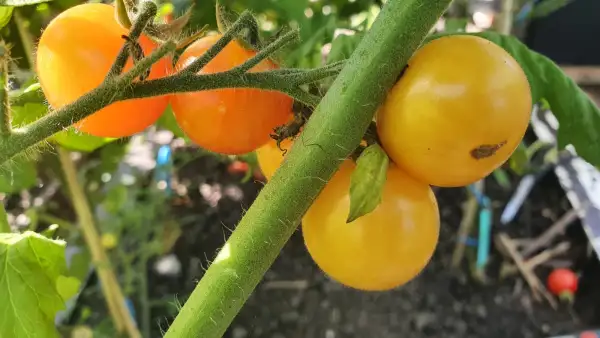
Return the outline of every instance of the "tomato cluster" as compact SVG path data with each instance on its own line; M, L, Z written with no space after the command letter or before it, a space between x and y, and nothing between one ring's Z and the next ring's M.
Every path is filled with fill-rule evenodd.
M376 115L375 121L381 144L391 160L382 194L382 201L373 211L351 222L346 222L350 207L350 185L355 163L347 159L304 216L302 226L306 247L317 264L331 277L348 286L365 290L387 290L404 284L419 274L433 255L438 239L440 221L437 202L430 186L453 187L468 185L486 176L507 160L523 137L529 121L532 102L528 80L517 62L499 46L477 36L455 35L431 40L414 53L404 73L388 94ZM170 102L177 122L190 139L205 149L224 154L241 154L256 151L259 163L267 179L271 178L284 159L281 149L289 149L294 141L285 140L279 145L268 136L274 129L293 119L293 98L280 92L245 88L225 88L115 102L74 124L78 130L100 137L124 137L140 132L157 121ZM127 30L116 21L113 5L89 3L72 7L53 19L42 34L37 51L37 72L41 86L50 104L58 108L73 102L103 82L123 44ZM219 40L219 34L199 38L185 49L174 66L170 56L153 65L148 76L150 80L168 76L190 65ZM197 73L204 74L223 72L235 68L254 56L256 52L232 41ZM136 50L146 56L158 46L150 37L142 35ZM249 71L266 71L277 69L278 65L267 58ZM130 69L134 61L130 58L123 71Z
M218 153L236 155L252 152L269 141L271 130L289 120L292 113L293 99L285 94L273 91L242 88L227 88L128 100L113 103L74 124L78 130L100 137L127 137L142 131L157 121L170 102L177 122L190 139L203 148ZM42 33L37 50L37 73L42 88L51 106L59 108L73 102L103 82L125 41L123 37L129 32L117 22L113 5L98 3L89 3L71 7L52 20ZM219 40L219 34L199 38L185 49L174 66L171 57L166 57L154 64L147 79L151 80L171 75L194 61ZM243 63L255 55L255 51L246 49L234 39L221 52L197 73L206 74L227 71ZM138 41L142 56L150 54L158 45L150 38L143 34ZM249 71L268 71L279 67L271 60L264 60ZM130 57L123 71L130 70L134 63Z
M302 220L302 228L306 246L317 265L327 274L344 285L363 290L388 290L405 284L421 272L434 253L438 239L440 221L437 201L429 186L452 187L466 186L485 177L507 160L523 137L529 121L532 104L529 84L525 74L518 64L505 50L489 41L476 36L456 35L432 40L415 52L402 76L388 94L376 115L375 121L382 146L391 160L382 194L382 201L375 210L347 224L350 205L350 178L355 166L352 160L346 160L309 209ZM284 158L274 141L257 150L258 161L267 178L271 177ZM291 141L285 140L281 149L290 149Z

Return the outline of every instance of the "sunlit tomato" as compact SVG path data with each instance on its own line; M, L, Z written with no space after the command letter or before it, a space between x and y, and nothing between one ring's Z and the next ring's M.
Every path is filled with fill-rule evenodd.
M267 143L274 128L287 122L292 112L293 99L283 93L265 90L243 88L229 89L207 90L173 95L171 102L174 114L180 126L190 139L203 148L214 152L226 154L241 154L250 152ZM212 60L198 73L202 74L226 71L241 64L253 56L255 52L245 49L237 41L232 41ZM180 57L176 66L177 71L188 65L199 57L219 39L220 35L212 35L200 39L191 44ZM264 60L252 69L252 71L266 71L278 68L274 63L268 60Z
M267 179L269 179L272 177L283 161L285 155L284 151L289 150L293 144L293 140L288 138L281 142L280 149L277 145L276 141L272 139L266 144L256 150L257 159L261 170Z
M392 160L413 176L432 185L446 187L463 186L475 182L491 173L508 159L523 137L529 122L532 105L529 83L524 72L517 62L501 47L480 37L455 35L436 39L426 44L411 57L405 73L391 91L377 114L378 131L384 148Z
M350 206L349 192L351 176L354 166L353 161L347 160L329 182L305 215L302 222L302 229L307 249L315 262L330 277L347 286L357 289L372 291L381 291L396 288L408 282L418 275L429 261L437 245L439 229L439 215L437 201L429 186L414 179L393 165L388 171L381 204L372 212L348 224L346 222Z
M37 73L43 91L50 105L59 108L75 100L102 83L124 42L122 35L127 35L128 31L116 22L113 6L99 3L89 3L71 7L54 18L42 33L38 46L36 55L37 59L36 63ZM114 103L96 112L75 125L80 130L99 137L124 137L140 132L157 120L168 105L168 95L155 97L123 101ZM164 77L170 70L170 62L166 56L152 67L149 79ZM157 45L143 35L139 41L145 55L149 54ZM130 57L124 71L131 68L133 64Z

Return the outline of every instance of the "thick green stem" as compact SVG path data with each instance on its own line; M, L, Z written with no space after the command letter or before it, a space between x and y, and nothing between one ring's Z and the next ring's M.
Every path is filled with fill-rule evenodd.
M295 142L282 165L256 199L191 295L166 334L165 338L194 337L212 338L221 337L294 231L309 207L344 159L358 146L378 107L413 53L418 48L431 28L449 4L451 0L388 0L372 27L363 39L309 120L300 136L302 142Z

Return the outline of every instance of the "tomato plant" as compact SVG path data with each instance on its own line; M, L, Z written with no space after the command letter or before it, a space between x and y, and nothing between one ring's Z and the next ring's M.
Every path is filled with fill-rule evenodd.
M102 83L125 41L121 35L128 35L128 30L118 24L116 20L113 6L99 3L88 3L69 8L54 18L42 33L36 53L37 74L44 93L49 103L56 109L72 102ZM98 111L75 124L77 129L99 137L126 137L141 131L155 122L164 111L168 104L168 95L162 95L149 98L128 100L114 103ZM153 79L162 77L168 74L170 67L169 58L163 58L153 66L148 78ZM139 43L145 55L149 54L157 45L142 34ZM134 66L130 57L124 71Z
M547 279L547 284L548 288L554 295L558 296L563 299L567 300L571 300L574 294L578 288L578 278L576 274L569 269L555 269L550 274Z
M286 151L290 149L293 143L293 141L289 138L282 141L278 147L276 140L271 140L264 145L256 150L257 159L261 170L267 179L270 179L279 167L283 161Z
M508 159L523 137L529 122L532 104L529 82L523 70L514 58L498 45L477 36L455 35L435 39L416 51L408 63L408 68L389 94L377 115L377 127L384 148L392 160L413 176L432 185L447 187L468 185L488 175Z
M350 206L349 194L351 175L355 166L352 161L347 160L325 187L303 218L302 229L307 249L318 266L327 274L342 284L358 289L377 291L387 290L403 285L418 275L431 258L437 244L440 223L437 201L429 186L412 178L395 166L390 166L382 195L382 202L374 211L350 223L346 223Z
M211 90L173 95L171 101L173 111L178 123L189 138L201 147L214 152L237 155L253 151L268 142L270 134L274 128L285 123L289 118L292 111L292 98L280 92L256 89L238 88ZM248 50L234 40L230 43L198 73L203 74L226 71L243 63L256 54L254 51ZM180 69L187 66L210 48L219 39L221 35L211 35L197 40L186 49L177 62L176 69ZM277 65L269 60L264 60L252 69L252 71L265 71L277 69Z

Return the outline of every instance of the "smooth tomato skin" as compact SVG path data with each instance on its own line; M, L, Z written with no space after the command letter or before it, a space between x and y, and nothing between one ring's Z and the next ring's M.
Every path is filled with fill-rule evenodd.
M459 35L439 38L430 42L418 50L410 59L405 73L392 89L377 113L376 121L382 145L392 160L414 177L432 185L443 187L455 187L468 185L488 175L505 162L514 151L525 134L530 118L532 103L529 83L524 72L517 62L501 47L480 37ZM475 156L471 152L481 146L501 145L493 155L487 157Z
M67 105L101 84L112 65L125 40L120 36L128 34L128 30L119 25L115 19L114 6L98 3L89 3L71 7L54 18L44 30L39 41L36 56L37 74L43 91L50 105L57 108ZM95 136L119 138L132 135L141 131L156 122L168 105L168 95L147 98L128 100L114 103L96 112L75 124L77 129ZM149 79L154 79L166 76L171 68L169 59L165 57L152 67ZM139 41L146 56L157 46L148 37L142 36ZM124 71L134 66L130 57Z
M388 171L381 204L372 212L348 224L346 222L350 205L349 193L351 174L356 165L348 159L325 187L303 218L302 229L306 246L314 261L328 276L349 287L367 291L385 291L401 286L416 277L430 260L438 242L440 220L437 201L429 186L414 179L392 164Z
M287 95L279 92L255 89L239 88L229 88L176 94L171 97L171 104L175 117L182 129L194 143L208 150L222 154L237 155L252 152L269 141L270 135L274 128L288 121L292 112L293 99ZM228 44L225 48L198 73L205 74L226 71L241 64L256 54L246 49L234 40ZM190 64L218 41L220 35L212 35L201 38L190 45L181 56L177 63L176 67L177 71ZM253 72L277 69L277 65L267 59L252 68Z
M554 269L548 277L547 284L549 291L556 295L559 295L565 292L571 293L571 294L576 292L578 288L578 278L576 274L572 271L568 269Z
M289 150L293 144L293 140L288 138L282 141L280 145L281 149L277 146L276 141L272 139L264 145L256 150L257 157L259 166L266 179L270 180L285 158L284 153L285 150Z

